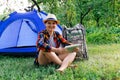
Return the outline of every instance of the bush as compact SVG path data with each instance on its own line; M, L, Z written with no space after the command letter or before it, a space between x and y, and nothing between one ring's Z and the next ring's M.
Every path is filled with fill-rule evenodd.
M108 28L102 27L101 28L95 27L90 27L86 29L86 34L87 32L86 37L88 43L102 44L115 43L120 43L120 29L117 28L119 27L112 27Z

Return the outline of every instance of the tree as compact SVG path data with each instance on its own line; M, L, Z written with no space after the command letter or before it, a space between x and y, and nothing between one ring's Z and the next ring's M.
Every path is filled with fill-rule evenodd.
M79 18L78 18L81 24L83 24L83 20L89 13L93 8L93 3L89 0L90 1L81 0L83 1L79 0L76 0L76 12L78 17L79 15Z
M1 9L2 13L1 11L2 14L0 14L0 17L3 21L8 15L9 14L15 11L25 11L23 9L29 5L29 2L28 4L27 0L22 1L24 0L13 0L15 1L11 0L0 0L0 5Z

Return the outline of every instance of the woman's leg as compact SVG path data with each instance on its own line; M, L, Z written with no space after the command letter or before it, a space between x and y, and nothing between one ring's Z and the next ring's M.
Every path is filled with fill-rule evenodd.
M59 71L63 71L72 63L76 56L76 52L72 52L74 53L69 53L66 57L64 56L62 57L65 57L61 65L60 68L56 69Z
M68 53L62 53L64 54L59 54L58 57L63 61L64 60L67 55L68 57Z
M76 54L76 52L70 53L65 53L67 54L64 53L59 55L59 57L53 52L45 52L45 53L42 51L40 51L38 58L38 60L39 64L44 65L49 64L47 63L53 62L57 64L61 65L59 69L56 70L60 71L64 71L64 69L65 69L72 63L75 58Z
M48 59L57 64L60 65L62 64L62 60L58 57L58 54L57 56L55 52L49 52L51 53L46 53L45 55Z
M43 53L43 51L40 51L38 57L38 63L41 65L45 65L51 62L50 61L50 60L46 58L46 57Z
M49 64L47 63L53 62L60 65L62 64L62 62L57 55L53 52L46 52L40 51L38 58L39 65L40 64L44 64L42 65Z

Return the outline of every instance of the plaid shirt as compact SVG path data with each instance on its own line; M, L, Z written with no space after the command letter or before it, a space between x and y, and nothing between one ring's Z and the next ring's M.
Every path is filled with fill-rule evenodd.
M42 50L46 52L51 52L51 47L49 39L50 37L49 32L48 34L47 30L44 30L38 34L38 39L36 43L36 44L38 51L38 53L41 49ZM67 41L67 40L62 37L63 36L58 33L60 32L54 31L53 34L53 39L56 45L56 48L60 47L60 44L69 44L67 45L71 44L71 43ZM36 55L35 62L36 63L38 64L38 55L39 53Z

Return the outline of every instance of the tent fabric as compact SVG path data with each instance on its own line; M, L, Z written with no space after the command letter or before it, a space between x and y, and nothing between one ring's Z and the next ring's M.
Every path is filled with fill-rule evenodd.
M43 12L44 11L39 12L35 10L32 11L24 13L19 13L15 12L11 13L7 19L3 21L0 21L0 53L8 53L8 54L13 52L13 54L14 52L16 56L17 54L17 52L26 53L33 52L33 53L37 51L35 47L37 38L38 31L39 32L44 29L45 29L45 25L44 25L43 21L46 17L47 13ZM58 24L55 30L59 32L61 35L62 33L62 27L59 25Z

